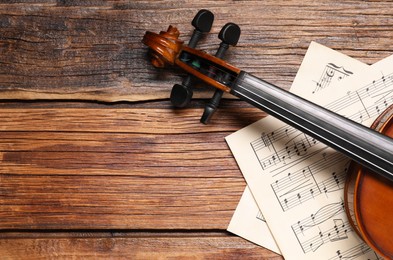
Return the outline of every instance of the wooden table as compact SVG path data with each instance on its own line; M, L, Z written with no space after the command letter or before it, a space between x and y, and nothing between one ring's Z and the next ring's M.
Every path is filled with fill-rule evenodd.
M213 54L219 43L217 33L226 22L236 22L242 29L242 36L237 47L231 48L226 57L229 62L285 89L289 88L310 42L314 40L367 63L373 63L391 54L393 33L392 17L393 5L387 1L320 1L304 0L282 1L273 0L257 1L84 1L26 1L0 5L0 184L0 255L2 259L67 258L116 258L139 259L165 258L220 259L282 259L279 255L228 233L226 229L245 186L244 180L224 140L225 136L263 117L265 113L227 96L211 124L206 126L199 123L203 108L212 92L202 85L197 86L190 108L174 110L168 99L172 84L179 83L184 73L177 69L155 70L149 63L147 48L140 42L146 30L157 32L166 29L169 24L177 26L182 33L181 38L188 41L192 31L191 20L199 9L205 8L214 12L216 18L212 32L203 39L198 47Z

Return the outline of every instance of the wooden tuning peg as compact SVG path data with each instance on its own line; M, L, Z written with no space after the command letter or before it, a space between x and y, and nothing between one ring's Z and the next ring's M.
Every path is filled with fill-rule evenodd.
M195 28L192 35L188 45L191 48L195 48L198 42L201 38L203 34L210 31L214 20L214 14L208 10L202 9L196 15L191 23ZM182 82L182 84L175 84L172 89L170 97L171 102L174 106L179 107L184 107L188 105L192 97L193 93L192 87L193 83L193 77L189 74Z
M230 45L235 46L240 38L241 31L239 26L233 23L226 23L221 30L218 36L218 38L222 41L215 55L217 57L221 59L223 58L226 52ZM205 107L204 112L200 120L200 122L204 124L208 124L211 118L217 109L223 94L223 90L216 89L215 93L209 102Z

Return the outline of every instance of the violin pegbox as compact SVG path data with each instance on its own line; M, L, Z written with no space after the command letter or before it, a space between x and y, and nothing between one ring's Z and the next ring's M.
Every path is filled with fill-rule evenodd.
M235 47L240 37L241 32L240 28L237 24L231 23L226 23L221 30L218 36L218 38L222 41L215 55L218 58L222 59L224 56L230 45ZM208 123L218 107L223 94L223 91L217 88L213 96L205 107L204 112L200 120L201 123L206 124ZM212 73L214 73L214 69L212 69Z
M220 45L215 55L216 58L222 59L230 46L235 46L239 40L241 31L239 26L233 23L226 23L220 31L218 37L221 41ZM183 80L182 84L175 84L172 89L170 99L173 105L177 107L184 107L189 104L193 94L192 85L194 84L193 76L189 75ZM208 10L200 10L191 23L195 28L195 29L188 45L190 48L194 48L204 32L209 32L211 28L215 16ZM202 123L207 124L217 109L223 94L223 90L217 89L216 90L213 96L205 107L204 112L200 120ZM214 74L216 69L212 67L208 73L210 74Z
M198 12L191 23L195 28L187 46L182 41L178 39L180 34L176 27L170 26L167 31L162 31L158 34L147 31L144 36L142 42L148 46L150 50L153 66L158 67L164 67L167 65L178 66L188 73L188 76L183 80L181 84L175 84L172 89L170 97L171 103L176 107L184 107L188 105L193 95L193 86L198 79L218 89L206 106L201 119L202 123L207 124L217 108L224 92L230 92L232 83L237 77L240 72L240 70L222 60L229 46L235 46L239 40L240 34L240 30L239 26L233 23L227 23L221 30L218 37L221 41L219 48L214 56L200 50L195 49L196 45L204 34L210 31L214 20L214 15L210 11L203 9Z
M202 37L204 33L210 32L214 19L214 14L208 10L202 9L197 13L192 22L193 27L195 28L191 37L188 44L189 48L195 48L198 42ZM184 107L188 105L191 100L193 93L192 85L194 84L193 76L189 75L182 81L182 84L175 84L172 89L170 96L171 103L176 107Z

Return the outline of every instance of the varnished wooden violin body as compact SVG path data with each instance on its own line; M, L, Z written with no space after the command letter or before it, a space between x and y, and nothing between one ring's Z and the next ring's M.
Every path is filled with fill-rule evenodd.
M189 46L184 45L178 38L179 34L177 29L170 26L167 31L157 34L147 31L142 41L151 48L152 58L152 64L157 67L163 67L167 65L176 65L192 76L216 88L216 92L202 117L202 122L207 123L217 106L223 92L229 93L259 108L331 147L343 153L355 161L352 164L345 189L346 195L347 214L358 233L375 251L386 258L393 259L393 223L390 216L393 212L393 115L393 105L374 123L374 128L378 128L380 133L356 123L277 87L229 64L221 59L223 50L236 43L241 31L233 24L229 24L221 34L223 42L215 57L199 50L195 50L195 40L191 40ZM171 94L171 101L177 106L183 106L188 103L193 91L189 89L191 77L180 85L175 85ZM201 10L196 17L212 16L207 10ZM194 18L193 24L198 30L198 24L201 20ZM210 25L210 19L202 28L205 32ZM231 32L237 36L230 37Z
M393 182L387 180L375 174L368 169L353 162L349 170L345 186L345 202L347 215L352 226L358 234L371 247L380 254L391 259L393 255L393 237L391 232L393 229L393 222L390 217L393 213ZM379 116L371 127L385 135L393 138L393 107L392 105Z

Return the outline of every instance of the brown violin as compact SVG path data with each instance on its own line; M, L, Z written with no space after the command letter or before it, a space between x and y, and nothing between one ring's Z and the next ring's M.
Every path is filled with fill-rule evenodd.
M216 92L204 111L201 122L208 123L211 117L218 106L223 93L227 92L247 102L344 154L354 161L349 171L345 189L346 211L352 225L361 238L378 253L386 258L393 259L393 222L390 217L393 213L393 104L377 119L372 128L368 128L269 83L235 67L222 60L226 50L232 45L236 45L240 36L240 28L234 23L227 23L220 32L219 37L222 41L215 57L202 51L194 49L202 34L210 31L215 16L208 10L200 10L191 23L196 28L187 46L179 38L179 32L175 27L169 26L168 31L158 33L146 32L142 42L151 49L152 63L155 67L163 67L169 65L180 67L190 75L184 79L182 84L175 84L170 95L171 102L178 107L185 107L191 100L193 82L198 79L216 88Z

